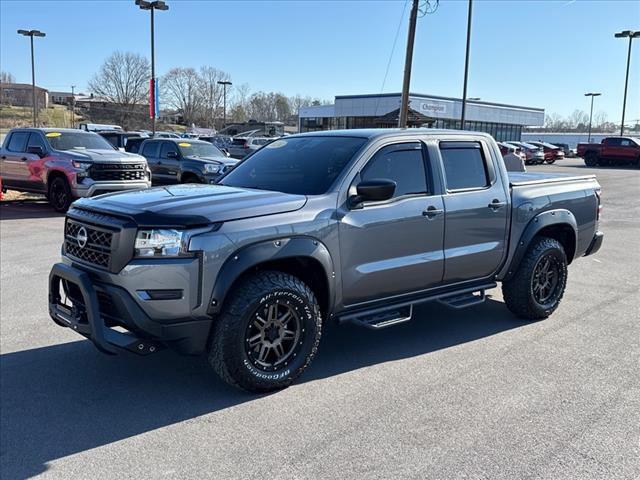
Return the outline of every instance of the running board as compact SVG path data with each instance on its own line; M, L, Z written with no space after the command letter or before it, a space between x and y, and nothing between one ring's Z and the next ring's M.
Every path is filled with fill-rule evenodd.
M438 302L449 307L456 309L461 309L469 307L483 303L486 299L485 290L480 290L476 292L470 292L463 294L455 295L438 299Z
M409 321L412 317L413 313L413 305L396 308L390 308L376 313L355 315L343 318L343 321L367 328L372 329L381 329Z

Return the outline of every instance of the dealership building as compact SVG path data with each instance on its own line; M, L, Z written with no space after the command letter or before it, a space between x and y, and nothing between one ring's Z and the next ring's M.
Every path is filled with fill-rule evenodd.
M401 97L400 93L353 95L335 96L335 104L303 107L299 111L299 132L305 132L338 129L371 128L388 128L397 126ZM465 129L490 133L497 141L520 140L523 127L544 125L545 111L540 108L519 106L476 100L467 100ZM453 129L459 129L462 107L462 99L411 93L409 99L408 126Z

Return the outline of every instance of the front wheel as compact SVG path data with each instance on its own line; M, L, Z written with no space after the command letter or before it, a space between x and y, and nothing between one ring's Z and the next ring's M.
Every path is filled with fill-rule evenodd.
M538 237L533 242L526 253L513 277L502 283L503 296L508 309L521 318L529 320L537 320L546 318L557 309L565 291L568 271L566 254L562 245L555 239L544 237Z
M300 376L312 360L317 350L321 335L322 319L317 301L311 289L297 277L277 271L263 271L250 276L234 290L221 315L215 321L208 354L209 362L215 372L228 384L253 392L267 392L287 387Z
M63 213L67 211L73 200L69 185L65 178L61 176L56 176L49 185L48 194L47 196L50 204L57 211Z
M590 152L584 155L584 162L586 166L591 167L595 167L598 163L598 158L596 154L592 152Z
M556 159L554 158L550 158L552 159L547 159L546 162L547 164L551 164L555 163Z

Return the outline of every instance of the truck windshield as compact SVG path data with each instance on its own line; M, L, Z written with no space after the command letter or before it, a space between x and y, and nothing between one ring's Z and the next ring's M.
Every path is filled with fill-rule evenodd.
M244 188L250 188L283 192L292 194L317 195L325 193L358 151L366 142L366 138L319 136L317 137L298 137L276 140L250 156L220 181L222 185Z
M72 132L46 132L45 136L53 149L63 151L75 149L86 149L109 150L114 150L115 147L112 145L101 136L94 133Z
M211 144L207 143L198 143L186 141L183 141L178 143L180 149L183 156L188 157L192 156L197 157L224 157L224 154L217 148Z

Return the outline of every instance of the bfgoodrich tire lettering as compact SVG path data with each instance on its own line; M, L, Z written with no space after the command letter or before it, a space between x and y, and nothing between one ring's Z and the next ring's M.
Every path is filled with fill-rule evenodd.
M537 237L530 246L513 277L502 284L503 297L509 310L521 318L529 320L537 320L546 318L557 309L565 291L567 279L567 261L565 252L561 244L557 240L545 237Z
M308 366L316 353L321 335L322 321L318 304L312 290L297 277L277 271L259 272L248 278L233 291L221 314L215 321L209 348L209 362L213 369L225 382L248 391L261 392L276 390L289 386Z

